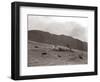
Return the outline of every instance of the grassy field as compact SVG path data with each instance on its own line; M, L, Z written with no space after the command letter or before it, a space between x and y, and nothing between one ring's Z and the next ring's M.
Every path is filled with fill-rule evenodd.
M83 64L87 64L88 62L87 52L86 51L82 51L74 49L71 50L73 51L68 50L64 51L54 50L52 48L53 45L49 44L46 44L32 41L28 41L28 66L45 66L60 65L68 65Z

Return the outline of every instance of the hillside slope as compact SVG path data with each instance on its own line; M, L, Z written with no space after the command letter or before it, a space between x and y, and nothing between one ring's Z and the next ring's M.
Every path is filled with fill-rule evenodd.
M46 66L61 65L72 65L81 64L85 64L89 63L86 61L88 61L87 57L87 53L88 52L79 50L73 49L72 48L73 52L72 52L68 50L64 51L56 51L52 49L52 46L54 45L43 43L33 41L29 41L28 39L28 64L29 68L31 66Z
M37 42L51 44L56 45L60 45L64 46L69 45L70 47L75 49L87 51L87 42L84 42L80 40L73 38L69 36L61 35L52 34L48 32L45 32L37 30L31 30L29 31L28 32L28 40L35 41Z

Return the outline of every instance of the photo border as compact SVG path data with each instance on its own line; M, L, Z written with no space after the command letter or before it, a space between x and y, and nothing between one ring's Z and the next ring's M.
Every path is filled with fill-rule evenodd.
M97 66L98 68L97 63L97 44L98 46L97 39L97 29L98 31L97 26L97 7L91 6L82 6L78 5L80 6L72 5L65 5L57 4L39 3L23 2L12 2L11 7L11 11L12 9L11 14L11 78L15 80L19 80L32 79L50 78L65 77L81 76L96 75L97 75L97 69L98 71ZM72 9L87 10L94 10L95 17L94 20L95 18L94 23L94 72L88 72L72 73L68 73L54 74L38 75L22 76L20 76L20 7L22 6L33 7L37 7L52 8L68 9Z

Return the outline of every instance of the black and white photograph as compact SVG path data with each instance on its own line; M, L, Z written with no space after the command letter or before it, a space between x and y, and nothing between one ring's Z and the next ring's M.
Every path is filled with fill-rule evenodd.
M61 65L72 65L83 64L87 64L88 62L88 37L88 25L87 23L88 17L72 16L56 16L40 15L36 15L32 14L34 15L27 15L28 37L28 66L44 66Z
M70 5L58 4L35 3L28 2L13 2L11 7L12 12L11 13L12 15L11 20L12 27L11 25L12 30L11 34L12 40L11 64L11 78L15 80L35 79L48 78L65 77L82 76L93 75L97 75L97 24L97 7L91 6Z

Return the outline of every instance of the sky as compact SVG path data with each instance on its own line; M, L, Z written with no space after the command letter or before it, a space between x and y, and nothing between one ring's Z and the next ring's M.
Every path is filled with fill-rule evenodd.
M28 15L28 21L27 19L28 23L28 30L39 30L48 32L59 35L65 35L70 36L77 39L84 41L88 42L86 41L88 41L87 37L88 33L88 18L81 17L83 18L77 17L69 17L65 16L67 17L59 16L47 16L33 15Z

